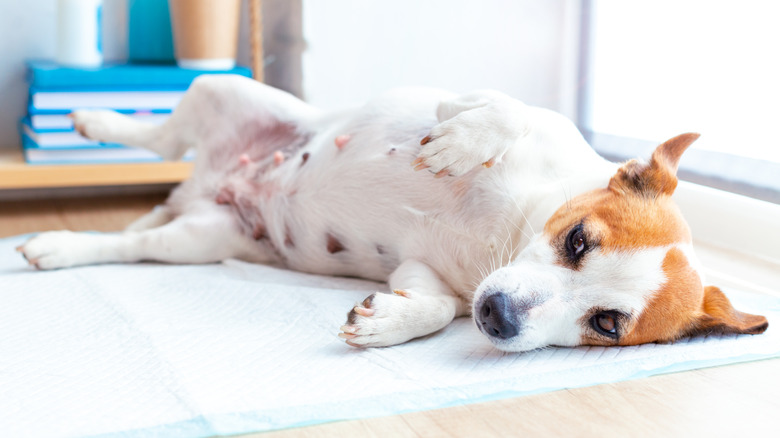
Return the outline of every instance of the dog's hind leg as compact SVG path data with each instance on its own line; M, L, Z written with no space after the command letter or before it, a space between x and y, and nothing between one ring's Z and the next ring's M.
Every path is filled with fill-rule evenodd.
M262 148L264 137L279 137L278 127L283 126L289 131L306 131L319 114L318 110L289 94L244 77L229 75L206 75L196 78L168 120L161 125L140 122L122 114L105 110L78 110L73 113L74 127L86 137L104 142L117 143L146 148L169 160L179 159L190 149L197 149L199 154L208 155L208 149L218 149L221 155L240 155L230 151L236 148L245 149L254 143ZM273 150L255 152L255 158L259 153L270 154Z
M394 293L375 293L353 308L348 314L347 323L341 328L342 332L339 336L343 338L351 345L361 347L374 347L395 345L440 330L451 322L455 317L468 314L469 305L451 290L428 265L415 260L407 260L399 266L389 278L389 284Z
M18 248L32 265L44 270L103 263L126 263L146 260L170 263L208 263L217 262L230 258L240 258L260 262L270 261L272 256L264 247L240 232L238 226L225 226L234 220L226 209L210 209L182 215L162 226L141 231L127 231L120 233L85 233L66 231L52 231L39 234ZM215 233L216 228L221 232Z

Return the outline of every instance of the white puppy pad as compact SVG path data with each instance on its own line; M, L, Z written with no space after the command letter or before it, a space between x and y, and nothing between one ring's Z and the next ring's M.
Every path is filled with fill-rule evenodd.
M46 272L33 271L12 248L26 240L21 236L0 241L0 436L51 437L94 436L206 436L268 430L321 422L387 415L621 380L686 369L771 357L780 355L780 299L727 291L740 309L768 315L771 327L765 334L754 336L715 336L686 339L673 344L615 348L552 348L521 354L502 353L494 349L468 318L461 318L439 333L396 347L360 350L347 346L336 337L350 307L384 285L360 280L314 276L234 261L205 266L107 265Z

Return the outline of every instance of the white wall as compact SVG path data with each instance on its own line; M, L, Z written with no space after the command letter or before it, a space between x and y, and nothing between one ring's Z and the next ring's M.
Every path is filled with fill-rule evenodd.
M304 58L304 92L307 99L317 105L329 108L358 104L389 88L406 85L439 87L461 92L479 88L496 88L532 104L557 109L573 118L576 77L576 54L579 0L396 0L392 1L364 0L304 0L304 37L308 45ZM56 44L56 0L0 0L0 147L18 146L17 123L26 111L27 87L24 78L24 59L53 57ZM125 0L104 0L104 38L106 59L126 58ZM239 62L248 60L246 26L243 26L239 55Z
M592 130L599 132L660 142L682 132L699 132L703 136L691 147L780 163L780 135L776 132L780 113L780 63L778 59L780 36L780 3L761 1L735 2L703 0L656 0L652 2L597 2L594 12L596 26L594 36Z
M461 92L482 88L498 89L529 103L555 109L574 117L576 87L576 49L579 32L579 2L575 0L406 0L384 1L346 0L304 0L303 29L308 46L303 59L304 94L307 100L321 107L336 108L358 104L389 88L406 85L439 87Z

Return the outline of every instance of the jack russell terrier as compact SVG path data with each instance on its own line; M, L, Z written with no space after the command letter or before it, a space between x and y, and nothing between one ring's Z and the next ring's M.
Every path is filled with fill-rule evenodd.
M190 149L197 150L192 177L174 190L168 200L118 234L92 234L57 231L41 233L17 249L39 270L89 264L149 260L171 263L209 263L231 258L278 265L309 273L358 277L387 282L392 293L375 293L350 310L339 336L355 347L391 346L435 332L460 316L471 314L479 330L500 350L523 351L547 346L622 345L672 341L682 337L706 333L761 333L769 326L765 317L738 312L716 286L706 286L692 247L690 230L671 198L677 184L676 171L681 154L699 135L683 134L659 145L647 164L633 160L618 166L597 156L570 121L553 111L531 107L498 92L482 91L459 96L432 89L400 89L388 93L355 110L327 114L283 92L242 77L204 76L195 81L167 122L160 126L143 123L111 111L76 111L72 115L76 129L88 138L146 148L172 161L180 158Z

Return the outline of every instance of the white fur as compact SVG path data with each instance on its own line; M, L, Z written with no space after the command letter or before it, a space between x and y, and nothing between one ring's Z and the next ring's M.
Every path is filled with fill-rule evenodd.
M668 251L668 247L640 248L631 252L607 252L597 249L588 254L580 269L576 271L556 264L555 250L547 239L541 236L536 239L509 265L497 270L484 280L476 292L473 301L475 308L472 313L477 314L483 297L498 292L508 295L517 308L529 307L527 317L520 320L520 335L507 340L490 338L498 348L510 351L523 351L551 345L566 346L579 345L584 331L590 329L581 324L581 319L591 308L598 307L608 310L616 310L637 317L641 314L647 302L667 279L662 269L662 263Z
M198 150L193 177L173 192L165 206L118 234L41 233L21 248L25 256L43 270L87 264L152 260L176 263L208 263L236 257L259 262L279 263L295 270L332 275L348 275L388 281L401 294L378 294L367 309L358 304L341 336L354 345L381 346L399 343L441 329L455 317L468 313L477 284L481 293L492 283L515 289L519 297L537 294L544 304L535 309L526 336L500 348L525 349L551 344L575 345L578 332L573 327L584 308L600 302L631 311L641 311L642 296L662 281L658 250L624 254L593 254L580 276L552 264L549 245L539 239L528 245L554 211L577 194L605 185L617 167L594 154L572 123L554 112L529 106L496 92L477 92L462 96L431 89L394 90L357 109L326 114L286 94L241 77L203 77L197 79L169 120L162 126L146 125L111 112L78 111L73 115L76 127L90 137L148 148L171 160L181 157L190 147ZM218 205L215 200L226 185L247 195L229 205ZM262 221L265 236L256 241L251 228ZM415 172L410 165L417 157L428 169ZM283 164L274 164L277 149L288 154ZM252 165L239 166L241 153L252 157ZM333 238L343 247L338 251L329 250ZM516 257L527 246L513 264L486 276ZM422 147L419 142L428 135L431 141ZM639 285L638 295L625 292ZM630 268L616 272L616 264Z
M676 248L680 250L686 258L689 266L694 270L699 277L702 285L706 284L706 280L704 274L704 270L702 265L700 261L696 255L692 244L688 243L676 245Z

